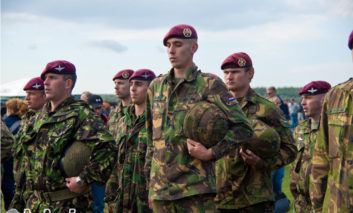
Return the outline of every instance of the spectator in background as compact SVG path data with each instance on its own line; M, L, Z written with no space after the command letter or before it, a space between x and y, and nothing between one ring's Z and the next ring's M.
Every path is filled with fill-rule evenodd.
M86 102L88 102L89 97L93 94L92 93L88 91L86 91L82 93L80 99Z
M288 105L289 112L290 114L291 122L290 126L293 131L294 129L298 124L298 116L299 106L297 102L296 102L294 98L291 98L291 100L289 104Z
M94 212L97 213L102 213L105 211L103 211L105 206L104 202L105 192L105 185L101 186L93 182L92 186L92 190L94 201ZM90 106L95 112L97 116L101 118L104 122L107 127L108 118L103 112L103 100L100 95L95 95L91 94L88 98L88 101L87 101Z
M22 100L18 98L12 98L6 102L7 116L4 121L10 131L14 135L16 135L20 127L21 122L21 118L28 110L27 104ZM14 184L13 161L13 156L2 162L2 166L4 170L1 186L2 191L4 200L5 208L7 210L11 202L14 195Z
M280 96L276 94L276 88L272 86L266 89L266 94L269 100L273 102L275 102L276 97L279 98L279 99L281 103L280 107L279 107L282 111L286 120L289 120L290 119L289 114L288 107L283 101L280 97Z

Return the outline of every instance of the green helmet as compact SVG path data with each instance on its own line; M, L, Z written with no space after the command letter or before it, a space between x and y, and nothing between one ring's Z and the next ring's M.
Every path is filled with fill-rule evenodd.
M224 112L218 107L214 104L206 101L201 101L193 106L187 113L185 117L183 126L186 137L201 143L207 148L211 147L223 139L228 129L228 120Z
M62 171L64 171L65 175L68 177L72 177L77 176L82 172L84 167L88 164L91 153L91 149L85 144L82 142L77 141L75 142L74 142L65 150L64 155L61 159L60 163Z
M252 138L248 141L247 145L249 149L262 158L267 158L272 157L275 153L279 152L280 144L280 137L276 130L269 126L261 120L256 120L256 119L250 122L253 129L254 133Z

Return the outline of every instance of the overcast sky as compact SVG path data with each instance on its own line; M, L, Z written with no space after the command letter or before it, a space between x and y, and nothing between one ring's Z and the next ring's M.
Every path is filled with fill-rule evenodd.
M93 93L114 93L112 77L120 70L129 68L134 69L148 68L154 71L157 75L168 72L170 65L162 39L171 27L178 24L190 24L197 30L199 38L199 48L194 57L195 64L204 72L213 73L223 78L220 64L229 54L242 51L248 53L252 59L255 70L255 76L252 82L253 87L266 86L274 86L278 87L289 86L301 87L312 80L325 80L334 85L344 81L353 76L352 56L347 46L348 37L353 28L353 0L251 0L247 1L231 0L180 0L176 1L162 0L136 0L132 1L120 0L4 0L1 3L1 83L39 76L48 62L55 60L67 60L76 65L78 80L73 93L80 93L87 90Z

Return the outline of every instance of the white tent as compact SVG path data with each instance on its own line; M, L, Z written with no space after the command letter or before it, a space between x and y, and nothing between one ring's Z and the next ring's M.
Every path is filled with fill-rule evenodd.
M5 83L0 85L0 95L1 97L18 96L25 96L26 94L24 90L23 89L26 84L31 78L23 78L11 82Z

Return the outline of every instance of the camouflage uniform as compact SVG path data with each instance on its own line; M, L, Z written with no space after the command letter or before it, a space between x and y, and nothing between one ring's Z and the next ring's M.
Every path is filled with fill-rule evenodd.
M250 121L257 119L263 122L274 129L280 136L279 152L272 157L260 161L255 167L245 164L239 153L239 149L229 156L231 175L229 182L224 184L223 189L220 189L216 199L218 209L233 209L244 210L244 212L251 212L252 207L260 205L267 209L271 209L272 203L274 201L273 188L271 176L271 171L288 164L294 160L297 152L291 132L288 126L284 124L284 121L279 108L276 105L259 95L253 90L250 87L245 97L239 101L239 104ZM238 165L244 165L243 167Z
M296 160L292 165L290 171L290 189L295 200L294 205L296 212L300 213L305 212L311 212L311 205L309 192L310 182L310 176L314 146L316 142L317 135L317 131L319 127L319 123L312 123L310 119L308 119L301 122L296 128L294 132L294 138L296 141L297 148L299 153Z
M118 148L118 159L114 171L110 177L108 182L107 187L114 187L110 189L114 204L114 212L151 212L148 206L148 192L146 186L146 178L144 172L143 172L147 147L147 135L145 125L145 113L137 117L135 114L135 109L134 105L130 105L127 110L127 113L119 120L117 127L119 131L117 138Z
M120 119L122 117L126 114L127 110L127 107L125 107L122 105L122 101L120 101L118 105L110 115L109 118L108 125L109 131L116 140L118 136L118 131L119 131L117 127Z
M353 145L352 141L353 137L353 79L350 80L337 86L329 91L326 95L324 101L322 111L319 131L318 132L317 141L314 147L314 153L312 163L312 171L310 176L312 184L310 188L310 197L314 211L317 212L325 211L332 212L353 212Z
M22 136L27 137L21 143L26 144L27 148L24 160L26 185L24 195L23 193L24 206L34 212L42 212L46 209L50 209L53 212L68 212L70 208L75 208L77 212L93 212L93 204L90 193L84 193L80 195L72 192L66 187L64 174L61 170L60 161L66 147L75 141L80 141L86 144L92 151L89 163L80 174L80 178L88 185L94 182L104 184L108 178L115 163L115 153L116 149L113 139L100 119L94 113L85 102L76 100L71 96L59 104L53 112L50 112L50 103L46 104L42 110L36 116L33 128L29 128Z
M23 193L26 192L25 187L26 180L25 179L25 158L29 159L28 158L27 153L28 143L23 143L32 135L35 119L36 114L33 110L29 110L22 118L20 128L18 132L15 137L15 142L13 147L14 159L15 167L14 165L15 188L15 194L10 206L15 209L22 210L25 208L23 197Z
M172 68L169 73L156 78L151 84L148 91L146 105L147 121L146 125L148 137L148 149L147 151L145 173L150 174L149 197L155 200L171 201L193 196L216 194L215 171L215 160L220 158L240 144L244 143L253 134L246 117L234 99L228 91L222 80L214 75L202 73L201 71L197 71L197 67L194 66L187 71L184 78L178 79L174 79L174 71ZM189 155L186 143L186 137L183 130L183 126L184 118L189 109L202 100L206 100L214 103L224 111L229 119L229 124L230 128L227 132L225 138L211 148L214 159L209 161L202 161Z
M7 158L11 156L12 152L11 152L14 141L14 139L12 134L4 122L1 119L1 161L3 161L7 159Z

